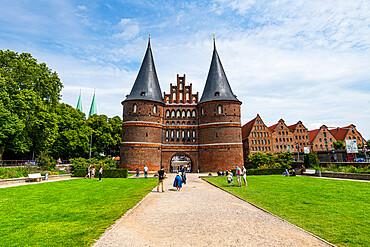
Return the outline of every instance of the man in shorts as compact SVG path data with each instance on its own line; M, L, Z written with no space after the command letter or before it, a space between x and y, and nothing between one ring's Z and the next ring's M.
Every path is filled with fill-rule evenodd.
M160 184L162 187L162 192L166 191L164 189L164 187L163 182L166 176L165 172L163 168L165 167L161 166L161 168L158 172L158 180L159 178L158 182L157 191L158 193L159 191Z

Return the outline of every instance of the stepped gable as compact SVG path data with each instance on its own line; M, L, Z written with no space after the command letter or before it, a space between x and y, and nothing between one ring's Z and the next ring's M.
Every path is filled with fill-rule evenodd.
M154 101L155 102L164 103L161 90L156 71L150 44L150 39L149 41L147 50L140 69L134 84L131 91L129 95L127 96L125 101L140 100Z
M216 49L215 40L214 43L214 47L212 59L209 71L206 82L201 99L198 104L211 101L236 101L241 103L236 97L232 91L227 78Z
M335 129L329 130L334 136L338 141L340 141L344 142L345 140L345 138L349 130L349 128L352 126L347 126L345 127L339 127Z
M249 135L256 120L258 116L258 115L253 119L249 121L249 122L242 126L242 139L243 141L248 138Z

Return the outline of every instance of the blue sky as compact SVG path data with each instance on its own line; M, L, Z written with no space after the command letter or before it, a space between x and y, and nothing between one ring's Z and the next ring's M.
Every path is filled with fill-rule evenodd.
M274 125L281 117L289 125L301 120L310 130L325 124L330 127L345 126L354 123L366 139L370 139L370 6L369 1L299 1L214 0L210 1L11 1L0 0L0 49L31 53L38 61L47 63L48 67L57 72L63 82L62 101L76 106L79 92L82 91L84 110L87 114L95 87L98 112L109 116L122 115L121 102L130 91L140 66L147 44L148 33L151 33L151 44L162 91L168 91L170 83L174 83L178 74L186 74L187 80L201 95L212 56L212 33L215 33L218 51L233 91L242 102L242 120L244 124L259 113L267 125Z

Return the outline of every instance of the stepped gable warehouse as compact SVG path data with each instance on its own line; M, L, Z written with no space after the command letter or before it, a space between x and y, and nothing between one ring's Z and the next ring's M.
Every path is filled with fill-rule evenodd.
M155 68L149 39L147 50L140 70L130 93L122 103L123 107L123 117L120 167L131 170L147 165L150 170L158 170L162 164L167 171L176 170L181 162L192 167L192 171L206 172L230 169L238 165L243 165L243 152L242 147L240 102L233 93L225 73L214 43L214 49L211 63L203 93L201 98L198 102L199 94L192 92L192 84L186 86L185 77L177 75L176 85L170 84L170 92L162 94Z

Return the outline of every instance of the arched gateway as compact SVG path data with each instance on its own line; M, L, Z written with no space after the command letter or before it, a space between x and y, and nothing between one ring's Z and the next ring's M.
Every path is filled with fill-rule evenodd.
M182 166L185 170L185 171L190 172L193 170L193 163L191 159L188 155L182 153L178 153L178 154L173 155L170 161L170 167L169 171L172 172L176 172L180 170Z
M184 76L177 75L176 83L170 85L170 91L162 95L154 64L151 48L150 41L141 67L130 94L122 103L123 107L123 119L120 167L133 170L137 167L148 166L149 170L158 170L162 164L166 171L176 170L179 164L187 163L186 156L191 162L192 172L206 172L230 169L237 165L241 166L243 161L241 127L240 102L233 93L225 74L215 46L208 75L202 96L199 101L199 94L192 91L192 84L186 85Z

